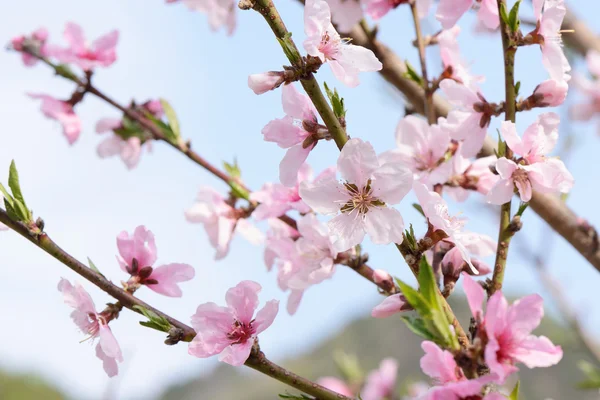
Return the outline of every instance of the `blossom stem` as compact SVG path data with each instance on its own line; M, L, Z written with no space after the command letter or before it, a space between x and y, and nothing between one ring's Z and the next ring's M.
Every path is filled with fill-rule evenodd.
M306 79L301 79L300 82L313 103L319 114L327 127L330 134L340 151L347 141L348 137L344 128L324 96L317 81L312 73L309 73ZM292 65L301 68L304 62L283 21L275 6L271 0L256 0L252 8L261 14L283 46L285 44L291 48L292 52L284 51Z
M509 228L511 221L511 201L501 205L500 216L500 222L495 262L492 280L488 288L488 297L497 291L502 289L506 266L510 242L515 232ZM515 56L517 48L512 41L510 37L510 28L501 17L500 20L500 29L502 40L504 59L505 93L505 120L515 123L516 119L516 95L514 77L514 72ZM502 15L502 9L507 7L506 0L498 0L499 15ZM512 160L512 150L507 146L505 146L506 150L505 157Z
M414 23L417 45L421 67L422 73L422 84L425 96L424 108L424 112L430 125L435 124L436 118L436 114L433 101L433 91L428 78L425 45L418 13L416 5L416 1L411 1L410 6Z

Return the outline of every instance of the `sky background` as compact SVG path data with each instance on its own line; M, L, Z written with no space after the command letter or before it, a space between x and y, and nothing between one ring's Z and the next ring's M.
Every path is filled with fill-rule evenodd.
M267 273L262 261L262 249L235 238L228 257L216 263L202 226L186 223L182 212L191 205L201 184L226 192L226 186L164 144L155 144L153 154L144 154L139 167L129 172L119 159L100 160L94 149L103 138L94 132L95 122L102 117L120 117L118 112L89 95L76 109L83 122L82 136L74 146L68 145L57 124L39 113L39 102L27 98L26 92L41 92L68 99L73 85L51 75L47 67L24 68L17 53L0 52L0 138L0 181L6 183L10 159L16 159L28 205L45 220L48 234L72 255L82 261L89 257L114 283L126 279L115 260L117 234L143 224L155 233L160 263L185 262L196 267L196 279L182 285L184 298L171 300L144 289L137 292L142 299L187 323L198 304L209 301L223 303L226 289L247 278L262 283L261 302L274 298L282 301L281 312L273 325L261 337L261 347L276 362L308 349L355 318L364 315L380 300L373 286L342 266L332 279L308 290L295 317L285 314L286 294L277 289L275 273ZM279 90L257 97L247 86L247 74L279 69L287 60L261 16L251 11L238 13L238 29L232 37L210 31L205 16L159 0L107 0L100 2L30 0L0 3L0 42L7 42L14 36L46 25L52 42L62 43L62 31L66 21L81 23L90 40L115 28L121 31L116 64L96 72L95 85L123 104L133 98L140 101L163 96L176 108L184 137L191 139L194 149L215 164L237 157L246 183L253 189L278 178L278 165L285 152L273 144L262 141L260 131L269 120L283 116ZM83 338L69 318L70 311L56 288L59 278L78 279L76 275L14 233L3 232L0 238L0 317L0 370L38 373L75 398L149 399L171 385L209 372L217 362L189 357L186 345L162 346L163 335L138 325L139 316L125 311L111 326L122 347L125 359L118 379L107 379L90 343L78 343ZM348 132L371 142L379 153L393 147L395 126L404 113L402 98L375 73L362 74L359 88L343 88L324 65L316 77L338 88L348 107ZM525 227L513 243L525 236L535 251L551 252L549 267L563 285L575 307L584 311L584 326L600 333L600 312L587 307L596 301L600 275L562 239L551 240L552 233L532 211L525 214ZM572 134L577 145L567 164L578 181L567 203L593 224L599 225L597 155L600 144L594 124L562 124L562 135ZM461 19L463 30L460 40L465 60L473 60L472 72L488 77L481 89L489 101L503 100L502 56L499 37L473 32L473 15ZM414 35L407 7L401 7L380 22L380 38L414 65L418 65L417 53L410 43ZM523 295L541 290L526 260L516 250L511 248L505 290ZM547 75L541 65L538 47L517 52L517 79L522 82L521 93L528 94ZM496 236L496 211L483 207L480 196L469 202L450 205L451 211L471 217L470 230ZM409 270L393 247L366 245L372 264L411 282ZM304 38L302 9L295 1L285 0L275 2L299 46ZM308 160L317 172L335 163L337 151L333 143L321 143ZM592 17L600 12L600 5L583 0L569 2L595 28ZM400 207L407 224L412 222L420 233L425 229L422 219L412 209L412 194ZM111 298L79 279L100 308ZM520 133L535 119L537 111L517 116ZM429 51L429 67L439 73L440 62L435 48ZM432 17L423 24L427 33L435 33L440 27ZM531 10L524 5L522 15L530 15ZM568 102L577 102L573 91Z

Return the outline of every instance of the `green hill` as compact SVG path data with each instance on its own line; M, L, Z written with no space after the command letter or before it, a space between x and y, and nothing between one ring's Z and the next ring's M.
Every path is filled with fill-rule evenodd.
M61 393L45 382L35 377L27 375L16 376L0 372L0 399L5 400L65 400L66 398Z
M328 375L336 375L337 371L331 354L340 350L357 356L363 369L367 371L378 366L381 359L392 356L399 361L399 388L408 381L427 380L419 368L419 360L423 354L420 348L421 339L411 333L398 318L391 317L386 319L378 319L366 318L352 322L338 334L317 346L313 351L291 360L284 360L281 364L295 372L312 379ZM561 326L547 317L534 333L550 337L555 343L563 346L564 358L557 366L530 370L520 365L521 389L521 400L567 399L588 400L598 400L598 393L593 391L581 391L575 388L575 384L584 378L576 366L578 360L587 359L584 352L577 347L575 339ZM288 387L254 371L245 369L242 373L237 369L222 363L211 375L171 388L162 395L163 400L276 400L279 393L292 392ZM468 326L469 315L466 309L466 302L453 302L453 307L464 326ZM508 382L510 387L515 382Z

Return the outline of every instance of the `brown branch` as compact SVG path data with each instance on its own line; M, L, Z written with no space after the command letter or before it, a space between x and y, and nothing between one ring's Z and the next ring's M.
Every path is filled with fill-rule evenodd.
M422 72L422 82L425 98L424 112L430 125L436 123L436 114L433 102L433 93L428 76L424 38L422 32L416 2L412 1L410 4L411 12L415 29L417 45Z

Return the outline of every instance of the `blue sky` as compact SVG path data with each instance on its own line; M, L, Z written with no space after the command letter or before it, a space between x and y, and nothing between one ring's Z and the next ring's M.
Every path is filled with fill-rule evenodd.
M198 304L208 301L223 302L225 290L243 279L254 279L263 285L262 301L277 298L284 303L287 296L277 288L274 274L267 273L262 262L262 250L236 238L230 255L221 262L213 261L213 252L201 227L185 223L182 211L192 203L200 185L210 185L225 192L225 186L167 146L157 144L134 171L127 171L119 159L99 160L94 149L102 138L94 132L95 122L102 117L119 117L116 111L90 96L76 109L83 122L83 136L70 148L56 124L40 115L39 104L25 96L25 92L41 92L68 98L72 85L54 77L43 65L26 70L15 53L0 52L0 120L2 124L0 155L0 180L6 181L10 159L16 159L26 197L35 214L45 219L47 232L68 251L82 261L89 256L113 282L125 279L115 260L117 233L144 224L155 233L161 262L187 262L196 267L197 279L183 286L184 296L181 300L165 298L146 290L138 292L141 298L187 323ZM258 188L267 180L276 181L283 151L271 143L263 142L260 131L268 121L282 115L279 91L257 97L246 87L247 74L279 69L287 61L263 19L253 12L239 12L239 28L233 37L209 31L205 17L179 6L166 6L162 0L109 0L98 2L30 0L26 2L3 2L0 6L0 41L7 42L12 36L46 26L50 30L51 40L60 42L65 21L80 22L91 39L117 27L121 32L118 63L96 75L94 83L122 103L161 96L169 100L179 115L183 136L192 140L193 147L215 164L237 157L248 186ZM113 325L126 359L119 379L106 378L89 342L80 344L81 336L69 319L70 311L55 288L60 278L78 279L73 273L13 233L3 233L0 239L0 311L5 329L0 329L0 368L16 371L33 371L52 381L74 397L97 399L108 393L120 399L147 399L171 384L211 371L217 360L198 360L187 355L187 346L162 346L162 336L137 324L139 317L125 311ZM368 311L379 300L374 288L347 269L340 268L334 278L308 291L296 316L290 318L283 309L272 327L260 338L264 352L277 361L306 349ZM372 142L378 152L394 147L394 128L403 114L402 98L375 73L363 74L359 88L350 89L340 86L324 66L317 78L336 86L347 102L349 133ZM594 124L562 125L563 134L570 130L576 140L575 154L568 163L578 182L569 199L569 204L592 223L600 226L600 213L595 205L598 191L594 159L600 145ZM576 307L585 310L584 325L600 332L600 313L587 307L600 280L597 272L561 238L552 242L551 270L561 282ZM488 77L482 88L489 101L502 100L501 46L497 37L471 33L473 17L463 17L461 43L465 59L473 61L473 72ZM415 49L409 44L414 36L406 7L389 14L380 24L380 38L414 65L419 65ZM527 48L517 54L517 79L523 81L521 92L527 94L545 77L538 48ZM506 289L524 294L541 290L524 259L514 250L509 260ZM485 209L478 200L464 204L451 204L451 210L472 217L468 229L496 236L496 212ZM410 273L393 247L366 245L373 266L385 269L409 281ZM275 2L298 45L303 40L302 9L296 2L288 0ZM526 235L535 248L548 241L549 229L529 210L525 217L525 228L515 239ZM337 150L332 143L321 143L309 160L316 172L336 162ZM405 220L422 229L422 220L411 210L412 197L400 206ZM585 16L598 15L600 6L583 0L569 2L576 9L586 6ZM110 299L91 285L84 283L99 307ZM535 119L536 112L518 116L520 132ZM432 18L423 25L429 34L437 31L438 25ZM434 48L428 57L434 71L440 63Z

